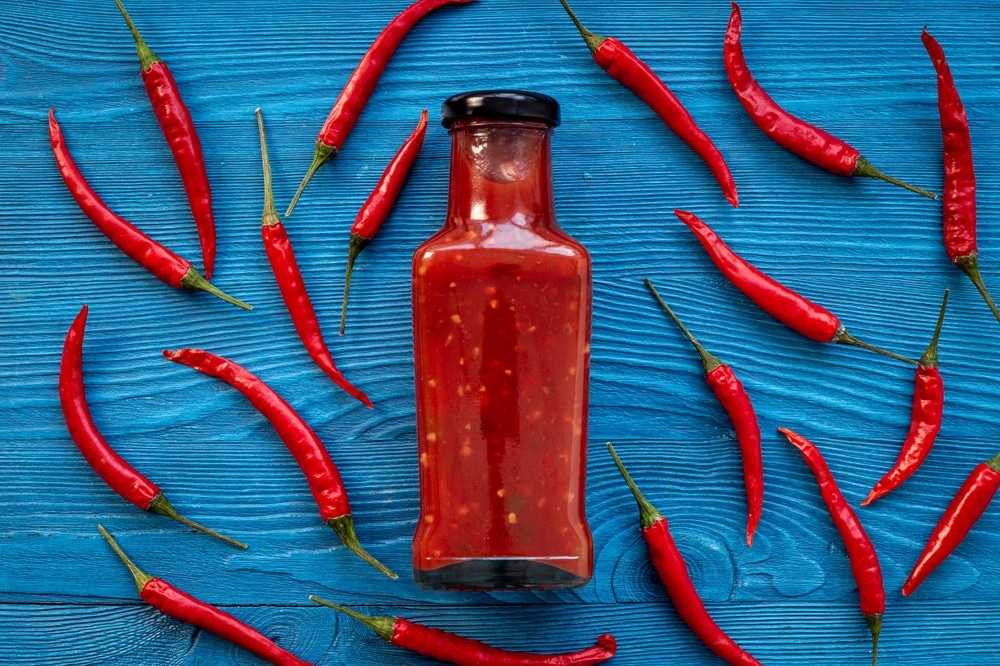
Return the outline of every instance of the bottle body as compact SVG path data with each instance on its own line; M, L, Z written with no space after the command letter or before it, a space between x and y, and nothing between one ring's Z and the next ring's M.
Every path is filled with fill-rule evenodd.
M557 227L552 204L549 147L551 128L541 123L473 120L454 123L449 214L444 228L419 248L413 259L413 318L421 515L414 539L413 560L416 583L429 588L548 588L583 585L593 573L592 540L585 516L586 429L591 307L591 263L585 248Z

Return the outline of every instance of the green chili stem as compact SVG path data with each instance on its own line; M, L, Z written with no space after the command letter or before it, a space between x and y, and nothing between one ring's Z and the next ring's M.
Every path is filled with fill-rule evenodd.
M138 591L141 595L145 585L154 578L143 571L128 557L108 531L102 525L98 524L98 529L114 551L128 568L134 579Z
M913 365L918 365L918 362L890 351L875 346L858 339L854 337L844 329L842 327L834 337L833 342L843 344L855 346L861 348Z
M640 524L641 528L645 529L651 526L663 517L652 503L649 502L642 494L628 473L610 442L609 441L606 445L618 469L632 493L638 505L640 513Z
M874 614L870 615L864 615L872 636L872 666L877 666L878 648L878 642L882 624L882 614Z
M136 46L137 53L139 58L141 71L147 71L154 62L163 62L146 44L120 0L114 0L117 6L133 36Z
M314 595L310 595L309 599L314 602L334 609L364 624L373 630L382 638L387 641L391 641L394 633L394 626L397 620L396 617L380 615L381 616L369 616L320 598Z
M275 207L273 194L271 170L268 154L266 139L261 109L257 108L255 112L258 127L262 162L264 189L264 205L261 224L263 226L275 226L282 223Z
M163 493L158 493L151 501L146 510L172 519L182 524L197 530L203 533L217 538L245 550L248 548L247 544L241 542L210 529L185 517L177 512L168 500Z
M659 304L693 345L701 358L705 373L707 374L716 368L722 366L723 362L717 357L708 352L698 341L682 322L656 290L652 283L649 279L645 279L644 282Z
M945 289L943 298L933 335L931 341L921 357L920 362L920 366L935 368L939 367L939 362L937 353L940 334L942 327L949 296L949 290Z
M851 175L856 176L864 176L879 179L894 184L903 188L934 200L938 199L938 195L924 189L909 184L903 181L886 174L875 167L864 157L859 155L855 168Z
M246 310L252 310L252 306L225 293L206 279L192 266L185 275L181 278L181 286L186 289L199 290L212 294L223 300Z
M592 54L596 52L605 38L587 29L578 19L566 0L559 0L564 8L580 32L588 47Z
M342 306L339 335L343 336L345 333L348 299L353 269L354 264L358 255L369 243L371 239L362 236L356 233L351 233L349 243L349 251L346 268L344 292Z
M968 276L983 298L997 320L1000 321L1000 312L986 288L978 264L978 254L974 252L963 257L958 257L954 262L956 266L960 269Z
M398 579L398 575L396 574L372 556L361 546L356 534L352 518L350 514L346 514L337 518L331 518L326 522L337 534L345 545L355 554L364 561L376 568L384 574L392 579Z
M316 141L313 160L307 172L294 195L285 213L284 217L289 217L308 183L320 167L338 154L338 149L334 146L325 145L322 141Z

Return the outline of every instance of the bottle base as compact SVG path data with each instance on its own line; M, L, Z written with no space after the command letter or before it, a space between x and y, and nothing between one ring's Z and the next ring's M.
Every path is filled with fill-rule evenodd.
M536 560L503 558L463 560L428 570L414 569L414 579L417 585L424 589L484 590L505 590L544 589L570 588L583 586L590 580L590 576L581 576L554 565Z

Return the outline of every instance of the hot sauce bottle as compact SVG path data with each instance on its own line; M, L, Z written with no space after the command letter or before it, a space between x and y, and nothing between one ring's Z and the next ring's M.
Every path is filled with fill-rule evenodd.
M449 199L445 226L415 251L412 277L413 321L420 494L420 516L413 543L414 580L424 588L494 589L571 587L586 584L593 572L593 546L584 508L587 408L591 315L591 261L586 249L558 226L554 212L550 147L552 129L559 124L559 104L548 96L522 91L480 91L453 96L442 105L442 121L452 139Z

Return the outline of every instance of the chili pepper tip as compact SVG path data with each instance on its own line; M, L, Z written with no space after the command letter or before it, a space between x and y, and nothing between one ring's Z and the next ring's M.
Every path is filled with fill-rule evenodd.
M336 518L331 518L326 522L337 534L345 545L350 550L360 558L377 569L390 578L394 580L398 579L399 576L372 556L361 546L356 534L351 514L347 514Z
M203 533L217 538L230 544L245 550L249 547L244 543L217 532L191 520L180 514L176 510L162 492L154 496L146 510L161 515L168 517L180 523Z
M314 595L310 595L309 599L315 603L332 608L364 624L373 630L382 638L387 641L391 641L394 633L394 628L397 618L390 616L373 616L367 615L325 600Z
M127 567L133 576L135 583L140 594L145 586L153 577L147 574L138 567L124 552L112 536L102 525L98 524L98 530Z

